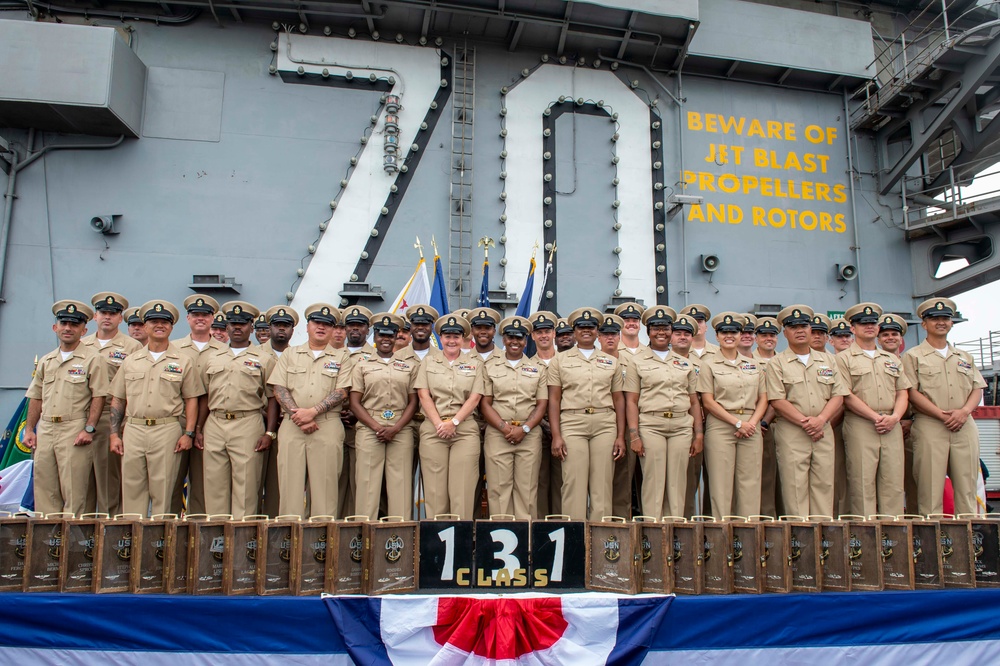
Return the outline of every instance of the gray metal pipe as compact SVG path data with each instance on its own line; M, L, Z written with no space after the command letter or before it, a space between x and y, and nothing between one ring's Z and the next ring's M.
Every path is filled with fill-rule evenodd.
M854 181L853 153L850 139L851 133L849 114L848 97L846 87L843 91L844 111L844 120L846 136L849 184L851 202L852 225L853 229L855 264L857 268L857 280L858 302L863 302L862 275L859 238Z

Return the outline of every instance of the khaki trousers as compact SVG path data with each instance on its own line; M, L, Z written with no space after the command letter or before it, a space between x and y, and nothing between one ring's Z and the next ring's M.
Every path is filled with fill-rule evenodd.
M639 414L639 433L644 449L644 457L639 459L642 473L641 501L643 514L658 518L666 516L680 516L683 512L688 481L689 455L693 437L693 418L685 413L682 417L668 418L654 414Z
M632 494L636 460L636 454L627 446L625 456L614 463L613 489L612 506L613 515L630 519L632 515Z
M272 517L279 515L280 503L280 495L278 477L278 463L277 465L279 442L275 438L267 451L262 454L265 458L260 486L260 492L259 513Z
M356 438L355 427L345 428L342 463L338 481L338 504L343 516L355 515L356 503L356 450L355 446Z
M751 438L737 439L733 426L709 414L706 421L705 442L705 458L712 489L711 502L713 515L717 520L726 515L750 516L760 514L761 478L761 468L763 456L763 439L759 429Z
M847 413L844 417L843 426L849 499L849 513L857 515L869 516L876 513L897 516L904 512L903 472L903 451L902 430L898 425L885 435L878 435L872 422L853 413Z
M951 432L938 420L922 414L916 414L910 436L913 440L913 468L917 484L918 512L925 515L942 512L945 476L950 477L954 491L954 509L956 514L977 512L976 492L979 469L979 447L978 428L971 416L958 432Z
M782 419L772 426L775 430L776 452L784 509L791 515L806 517L810 515L832 515L834 508L833 478L834 474L834 437L832 428L827 424L824 428L824 436L818 442L813 442L803 429L797 425Z
M93 476L91 480L92 487L88 494L88 511L95 511L114 516L121 513L121 456L111 453L109 447L110 425L110 411L105 408L97 424L91 447L93 448Z
M773 422L768 430L762 430L762 461L760 513L767 516L778 517L778 501L780 497L780 492L777 482L777 465L774 436Z
M480 466L480 445L479 428L474 419L466 419L457 427L455 436L450 440L444 440L437 436L435 427L429 419L421 423L419 449L420 463L424 492L426 514L428 518L441 514L458 514L461 520L473 520L476 498L475 494Z
M918 499L916 476L913 459L913 437L911 431L910 435L903 440L904 452L904 500L906 513L917 513Z
M500 431L488 426L485 433L485 470L490 514L509 514L521 519L537 519L538 476L542 460L541 432L539 428L532 429L517 446L508 442Z
M562 501L561 497L562 475L561 460L551 455L551 437L547 419L543 419L541 439L541 459L539 473L537 500L537 509L539 517L561 514Z
M566 458L562 463L562 510L574 520L587 520L588 494L591 520L599 520L603 517L611 515L613 486L613 446L617 434L616 417L613 411L591 414L575 414L561 413L561 433L566 446Z
M846 457L846 450L843 432L843 420L841 422L833 426L834 442L834 516L843 515L850 511L851 505L848 487L848 481ZM866 516L871 514L863 514Z
M150 426L128 423L124 426L122 470L123 513L136 513L141 515L171 513L171 504L182 457L182 453L175 453L176 445L183 432L181 424L177 421Z
M77 515L87 512L87 499L93 461L94 442L86 446L74 446L74 441L87 422L84 417L56 423L40 420L36 426L37 440L33 466L35 510L42 513L71 512Z
M387 496L387 515L402 516L404 520L411 520L413 513L413 443L412 428L405 425L389 443L381 442L370 428L359 422L355 425L356 481L355 512L359 515L367 515L371 521L377 520L384 477ZM375 416L377 422L389 426L393 424Z
M343 462L344 429L337 412L317 416L316 422L320 429L307 435L289 418L284 419L278 432L281 443L278 454L280 501L279 510L282 515L299 515L305 518L311 515L329 515L338 516L338 480ZM305 495L308 483L310 506L307 508Z
M203 456L205 477L210 481L205 488L206 511L210 514L231 514L236 521L256 513L264 464L267 453L254 451L258 441L264 432L264 424L261 418L255 414L242 418L228 420L211 413L204 425L204 447Z

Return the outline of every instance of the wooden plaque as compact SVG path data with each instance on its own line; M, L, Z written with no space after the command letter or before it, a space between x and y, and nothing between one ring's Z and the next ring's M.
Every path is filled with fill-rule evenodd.
M822 571L821 591L850 592L852 578L848 554L850 537L848 522L829 520L819 523L821 535L820 549L820 559Z
M764 591L782 593L790 592L792 588L791 568L790 564L791 554L790 544L791 540L790 527L789 523L771 522L762 522L764 543L763 564L765 576Z
M942 589L944 585L944 573L941 555L941 533L940 524L936 521L925 521L921 516L916 520L911 519L912 525L911 530L912 534L914 569L914 589Z
M474 542L474 526L472 520L420 520L419 588L423 590L442 589L469 589L473 586L474 548L470 547Z
M633 521L640 525L641 579L641 592L668 594L672 592L672 582L671 577L672 569L669 565L672 549L673 534L672 523L659 523L641 516L636 516Z
M213 516L206 520L188 521L188 541L189 545L188 566L188 593L196 595L223 593L225 574L225 526L230 520L230 515L224 518Z
M763 592L765 579L763 565L764 539L762 523L732 522L733 571L733 584L734 592L758 594Z
M791 570L792 590L803 592L818 592L822 590L823 571L821 562L822 552L822 533L819 523L806 521L790 521L789 542L789 566Z
M363 521L367 521L367 516L348 516L345 522L331 523L330 528L333 539L327 550L326 592L334 594L358 594L362 592L364 571L363 562L364 546Z
M703 564L704 550L703 523L672 522L673 539L672 548L673 592L680 594L701 594L704 582Z
M702 567L704 579L703 592L710 594L731 594L733 590L733 572L732 525L727 522L703 522L703 538L704 550Z
M849 556L852 580L851 584L852 590L871 591L882 591L884 584L882 557L882 542L880 524L876 521L868 521L857 518L849 519Z
M123 592L130 592L135 553L135 525L141 517L137 513L129 516L118 516L113 520L106 520L98 524L96 534L96 556L97 568L93 577L93 589L94 593Z
M586 536L585 523L581 521L572 521L567 517L548 516L545 520L532 522L530 528L531 567L530 572L530 585L538 589L581 589L585 587L586 577ZM421 570L424 564L421 558Z
M190 526L194 523L189 518L185 520L171 520L165 521L165 533L166 545L164 575L165 591L170 594L185 593L189 592L189 569L191 544L190 539ZM142 540L146 541L145 532Z
M884 588L888 590L915 590L913 536L911 522L891 519L880 521Z
M103 518L89 517L77 519L68 519L64 522L63 539L63 553L60 576L61 580L60 591L65 592L90 592L94 589L96 542L96 535L99 524L108 517L104 514Z
M530 556L529 531L529 524L528 520L501 519L495 516L489 520L480 520L475 523L474 585L478 588L509 589L524 589L528 587L528 568Z
M21 591L24 585L26 557L26 551L28 539L28 525L29 517L25 514L0 516L0 591Z
M625 594L636 594L641 588L641 527L635 523L625 523L621 518L622 522L587 522L586 527L587 556L586 569L586 585L587 589Z
M152 593L162 593L166 591L167 551L167 523L176 522L176 515L155 515L149 520L135 521L132 542L132 565L131 592L135 594ZM183 587L186 587L186 563L185 561L184 574Z
M365 523L363 528L364 538L362 592L371 595L410 592L416 590L418 581L417 571L419 564L419 536L418 523L414 521L404 521L397 517L388 517L379 522Z
M325 590L328 553L328 545L331 541L330 532L335 520L333 516L314 516L307 522L301 521L295 524L293 543L295 545L290 576L292 584L292 593L298 595L309 595L320 594Z
M299 519L292 520L280 515L276 520L262 524L261 537L263 542L258 544L258 552L259 556L257 564L257 595L289 595L292 590L292 567L293 555L299 551L296 528Z
M1000 543L1000 520L988 518L972 518L972 553L975 558L976 574L976 587L1000 587Z
M27 522L27 541L25 553L26 566L25 577L23 581L23 592L50 592L59 590L60 566L63 550L63 519L57 514L52 514L58 517L33 518Z
M258 564L262 554L262 537L266 520L259 520L254 517L248 517L238 521L226 521L224 528L224 546L222 591L227 595L251 595L256 593Z
M971 588L976 587L974 556L972 545L972 537L971 522L967 520L960 520L947 517L939 521L941 536L940 544L944 587Z

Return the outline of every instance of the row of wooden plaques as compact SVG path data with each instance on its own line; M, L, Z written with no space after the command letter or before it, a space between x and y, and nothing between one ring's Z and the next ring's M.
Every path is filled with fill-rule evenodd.
M497 520L479 521L442 520L369 522L361 520L230 520L226 517L176 518L33 517L16 515L0 518L0 591L33 591L219 594L384 594L423 590L500 589L589 589L622 593L653 592L691 594L761 593L765 592L935 589L946 587L1000 587L1000 520L987 518L918 520L642 521Z

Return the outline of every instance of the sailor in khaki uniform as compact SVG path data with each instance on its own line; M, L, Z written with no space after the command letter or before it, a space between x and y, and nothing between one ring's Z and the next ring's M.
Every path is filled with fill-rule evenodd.
M904 455L902 431L898 424L907 411L910 383L902 369L901 361L895 355L877 348L876 339L882 308L876 303L861 303L848 309L844 316L851 324L855 341L836 356L841 376L851 392L844 398L845 410L843 425L850 513L865 516L880 514L899 515L904 512L903 476Z
M340 312L334 306L324 303L316 303L305 309L308 338L307 342L287 349L280 357L268 381L284 414L278 433L280 444L278 459L281 514L306 516L305 489L308 482L311 515L338 515L338 480L343 462L344 427L340 417L341 404L346 401L350 388L351 360L346 350L333 348L328 345L334 326L340 319Z
M913 467L913 439L911 435L911 429L913 422L913 407L911 403L906 413L900 423L904 446L904 499L907 513L915 513L917 505L917 495L916 482ZM908 324L899 316L892 313L883 313L879 321L878 343L880 348L902 359L904 337L908 329Z
M77 514L88 512L87 497L93 467L95 434L108 390L108 371L105 360L90 347L80 343L93 312L87 305L75 300L63 300L53 304L52 311L56 318L53 329L59 341L59 348L45 355L38 363L32 381L26 393L29 403L23 438L24 445L34 450L33 459L35 509L41 513L66 512Z
M649 347L632 358L627 369L625 382L626 410L630 447L637 454L642 471L641 500L643 514L655 517L678 516L683 513L687 482L688 461L703 447L702 412L696 393L697 371L691 361L669 350L675 311L667 306L655 305L644 311L643 320L647 327Z
M700 450L689 460L688 467L687 487L685 499L684 515L688 516L700 513L709 514L711 510L710 497L710 479L704 463L704 453ZM686 316L697 323L687 358L698 368L705 359L718 352L718 346L706 341L706 335L712 314L707 306L700 304L691 304L680 310L677 314ZM701 488L700 506L695 506L695 494Z
M766 371L766 391L768 398L780 417L774 424L777 459L785 511L795 516L832 515L834 508L833 480L834 440L830 421L843 404L843 398L848 392L840 377L835 359L831 355L810 348L810 323L814 313L805 305L793 305L782 310L779 317L789 347L769 362Z
M442 352L427 355L420 365L415 386L425 419L420 430L419 454L427 516L450 513L459 515L462 520L470 520L474 518L477 480L480 474L480 441L478 425L472 417L481 397L472 391L483 361L474 351L465 352L463 348L470 333L469 322L453 313L439 318L434 326L442 345Z
M358 421L355 427L356 483L355 512L376 520L384 477L387 494L387 514L409 520L413 513L413 433L409 423L418 406L414 387L419 363L417 359L394 351L396 338L404 320L397 315L385 312L372 315L371 326L374 332L375 354L354 364L351 382L350 406Z
M406 309L403 320L410 323L410 343L402 349L397 349L397 354L400 358L411 359L417 366L428 354L438 352L437 348L432 344L434 324L440 316L436 309L426 304L415 304ZM419 441L419 429L425 417L420 410L418 401L416 412L410 422L410 427L413 432L415 448Z
M739 316L743 321L737 344L737 349L738 353L746 357L751 358L753 354L753 348L756 341L756 329L758 322L757 317L749 313L742 313Z
M830 334L829 337L830 346L834 349L834 353L837 354L849 348L854 340L854 335L852 331L851 324L844 318L836 318L831 320Z
M566 320L573 326L577 346L558 355L549 367L547 380L549 400L548 409L553 441L551 452L562 460L562 510L574 520L586 520L588 516L588 494L591 520L598 520L611 514L612 506L614 462L625 455L625 401L623 393L624 383L618 360L595 347L598 326L602 319L602 313L595 308L583 307L572 312Z
M920 514L941 513L945 475L952 481L956 514L975 513L977 508L976 493L979 470L979 444L977 424L969 416L981 400L985 382L970 354L955 347L946 340L958 308L949 298L930 298L916 308L927 336L921 344L906 351L903 358L904 369L912 384L908 394L915 413L911 432L913 440L913 466L917 484L917 509Z
M197 417L198 398L205 392L195 361L168 339L179 316L177 308L166 300L154 300L146 303L140 308L149 336L148 347L130 355L123 363L111 386L110 445L112 452L122 456L123 512L145 515L150 508L152 514L170 513L183 452L192 448ZM189 426L187 430L182 428L180 420L182 415ZM121 434L124 427L124 442Z
M290 340L299 321L299 315L295 310L285 305L270 307L264 315L269 325L269 340L259 347L260 354L273 360L270 366L271 370L277 361L289 346ZM280 405L276 405L277 417L274 427L267 427L274 437L265 454L266 459L261 481L259 513L273 517L279 516L280 502L279 475L277 462L279 446L277 434L282 418ZM268 385L269 397L273 397L273 393ZM269 400L268 407L272 404ZM264 418L268 418L265 413Z
M472 391L481 396L479 407L487 426L485 437L485 466L490 514L509 514L521 519L537 519L538 479L542 453L540 424L547 407L548 393L545 364L525 357L523 351L533 326L526 318L515 316L504 319L499 326L505 349L493 355L486 361Z
M228 344L229 340L227 330L227 325L225 316L221 312L216 314L210 328L211 335L215 340L224 345Z
M148 337L144 324L139 313L139 308L131 308L128 312L127 319L128 335L142 346L146 345Z
M626 454L614 462L614 470L612 504L612 515L631 519L632 513L633 483L635 470L636 454L626 445ZM621 353L621 338L625 323L624 319L618 315L605 313L602 317L598 330L598 339L601 349L618 360L623 379L626 375L628 365L634 354L630 352ZM636 348L636 353L642 350Z
M343 516L354 514L356 494L356 470L355 427L357 420L349 406L349 400L345 400L341 410L341 418L345 431L342 466L338 484L338 506ZM373 313L363 306L350 305L341 313L344 326L346 348L349 354L352 365L375 354L375 348L366 341L370 330L370 321Z
M230 514L237 520L257 512L261 479L268 450L276 438L278 407L267 385L267 378L276 363L276 356L264 354L259 346L250 346L251 325L260 312L253 305L240 301L229 301L221 307L227 321L228 349L209 355L202 365L201 377L207 392L199 401L199 421L204 437L204 467L206 480L206 509L209 514ZM260 416L267 409L267 425Z
M769 403L760 425L763 447L761 481L761 497L760 514L776 517L784 513L778 509L781 503L780 490L778 484L777 465L775 453L774 431L771 426L777 414ZM774 358L777 336L781 329L777 319L770 317L760 317L755 332L756 349L754 350L753 357L764 371L770 360Z
M739 353L739 340L745 328L746 316L733 312L724 312L713 318L712 323L721 350L702 362L698 376L698 389L707 415L705 427L705 457L712 488L712 514L717 520L727 515L752 516L760 513L760 491L763 442L759 426L768 407L763 366L754 359Z
M263 345L270 339L270 326L267 320L265 313L261 312L258 315L254 323L254 336L258 345Z
M176 348L190 357L195 364L195 373L201 376L202 364L207 355L226 349L226 345L218 341L212 334L212 327L219 305L215 298L202 294L195 294L185 299L183 303L190 334L172 342ZM197 514L206 512L204 500L203 449L204 444L202 433L196 432L194 446L182 452L180 459L180 465L171 504L171 512L179 515L183 506L184 482L187 477L187 498L186 509L187 513ZM184 422L182 414L182 426L188 430L195 430L193 423L189 425Z
M564 318L559 318L555 328L555 346L558 352L567 351L576 345L573 328Z
M552 443L551 430L546 409L540 424L541 436L541 457L538 482L537 512L540 517L561 513L561 484L562 480L561 461L552 454L551 447ZM558 353L555 346L555 328L559 318L551 311L537 311L529 317L532 327L531 336L537 350L531 360L547 368Z
M622 319L621 340L618 347L620 351L625 351L634 356L645 347L638 338L641 328L641 318L645 308L638 303L628 302L615 307L614 314Z
M122 363L129 354L142 348L142 344L119 331L123 311L129 307L128 301L121 295L113 292L101 292L93 296L91 300L95 313L96 332L83 338L81 342L103 358L108 369L108 385L112 382ZM98 511L113 516L121 513L121 457L110 454L109 442L110 428L110 400L107 400L95 434L92 448L94 460L92 486L88 496L87 511Z

